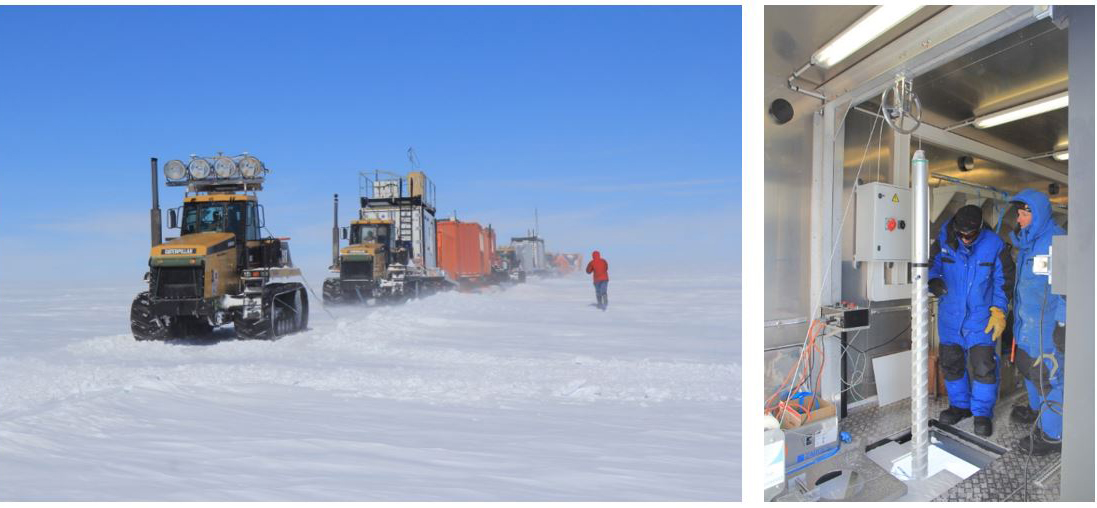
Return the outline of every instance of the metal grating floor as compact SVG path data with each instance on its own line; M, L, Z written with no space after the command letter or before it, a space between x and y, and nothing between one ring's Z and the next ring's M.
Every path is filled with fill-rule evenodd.
M1055 474L1044 483L1046 489L1028 482L1026 490L1026 466L1030 477L1035 479L1045 467L1060 461L1060 454L1052 454L1042 457L1030 457L1015 450L1018 440L1027 434L1030 428L1009 422L1009 414L1012 406L1022 400L1024 392L1005 400L1000 400L996 406L994 419L994 432L989 440L1009 450L1004 455L939 497L934 501L1059 501L1059 474ZM910 399L883 406L866 408L853 412L840 422L841 429L850 433L855 439L869 443L889 437L910 428ZM941 396L936 399L930 398L930 416L935 419L940 411L948 407L947 397ZM954 427L969 433L973 433L973 418L967 418Z

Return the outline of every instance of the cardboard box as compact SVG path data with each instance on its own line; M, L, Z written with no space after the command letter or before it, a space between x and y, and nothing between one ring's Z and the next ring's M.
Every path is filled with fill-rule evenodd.
M825 457L840 446L838 438L838 421L835 415L822 420L785 431L785 456L786 472L791 473L803 468L817 459Z
M791 473L803 467L807 464L839 447L838 433L838 422L835 406L826 400L806 396L803 406L812 408L810 413L798 414L790 411L782 425L785 436L785 456L786 472Z
M803 398L803 407L810 408L810 412L794 412L790 411L785 417L781 427L783 431L823 420L832 417L836 416L836 407L825 399L817 399L813 396ZM775 415L780 422L781 420L781 415Z

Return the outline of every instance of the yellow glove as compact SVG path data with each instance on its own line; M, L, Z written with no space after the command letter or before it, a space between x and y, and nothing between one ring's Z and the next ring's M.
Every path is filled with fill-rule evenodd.
M1002 310L996 307L991 307L990 312L991 314L984 332L990 332L993 330L992 336L994 341L998 340L1006 328L1005 314Z

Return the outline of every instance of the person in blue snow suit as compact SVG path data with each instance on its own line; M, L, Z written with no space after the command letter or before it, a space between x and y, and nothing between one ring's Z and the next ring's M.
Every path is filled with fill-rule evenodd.
M1042 455L1061 450L1064 372L1066 305L1064 296L1052 294L1047 276L1033 273L1033 260L1035 256L1048 254L1054 236L1066 233L1053 219L1051 205L1047 195L1027 188L1011 198L1011 204L1017 208L1017 226L1010 237L1018 252L1017 258L1018 278L1014 294L1014 307L1015 365L1024 377L1028 395L1028 406L1016 406L1011 413L1011 421L1033 425L1039 418L1039 427L1020 440L1019 449L1032 455Z
M990 436L993 431L992 416L998 393L999 369L996 342L1006 327L1007 296L1012 292L1014 265L1009 253L1009 247L983 220L982 208L972 205L963 206L939 231L938 240L931 250L931 264L928 277L929 290L938 298L939 359L949 400L949 408L942 411L938 418L941 423L952 425L974 414L974 432L982 436Z

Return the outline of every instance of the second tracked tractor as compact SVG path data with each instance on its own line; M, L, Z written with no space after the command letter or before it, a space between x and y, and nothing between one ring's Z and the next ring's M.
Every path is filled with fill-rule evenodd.
M331 272L336 275L325 280L323 293L325 303L357 303L370 304L401 301L451 287L455 284L438 267L433 183L420 171L412 171L406 178L389 172L375 171L371 173L360 172L360 207L358 217L346 227L340 227L338 220L338 194L335 198ZM340 236L349 242L346 247L340 247Z
M169 229L181 229L179 236L161 242L157 173L157 159L151 159L153 200L152 219L152 245L147 276L148 289L137 296L131 305L131 330L136 340L159 340L207 335L217 326L232 324L237 337L243 339L271 339L305 329L308 322L308 298L303 284L285 280L300 275L300 270L292 266L287 238L263 237L264 211L257 198L267 172L263 163L250 154L234 156L191 157L190 161L172 160L163 167L168 186L184 186L186 190L182 207L169 210Z

